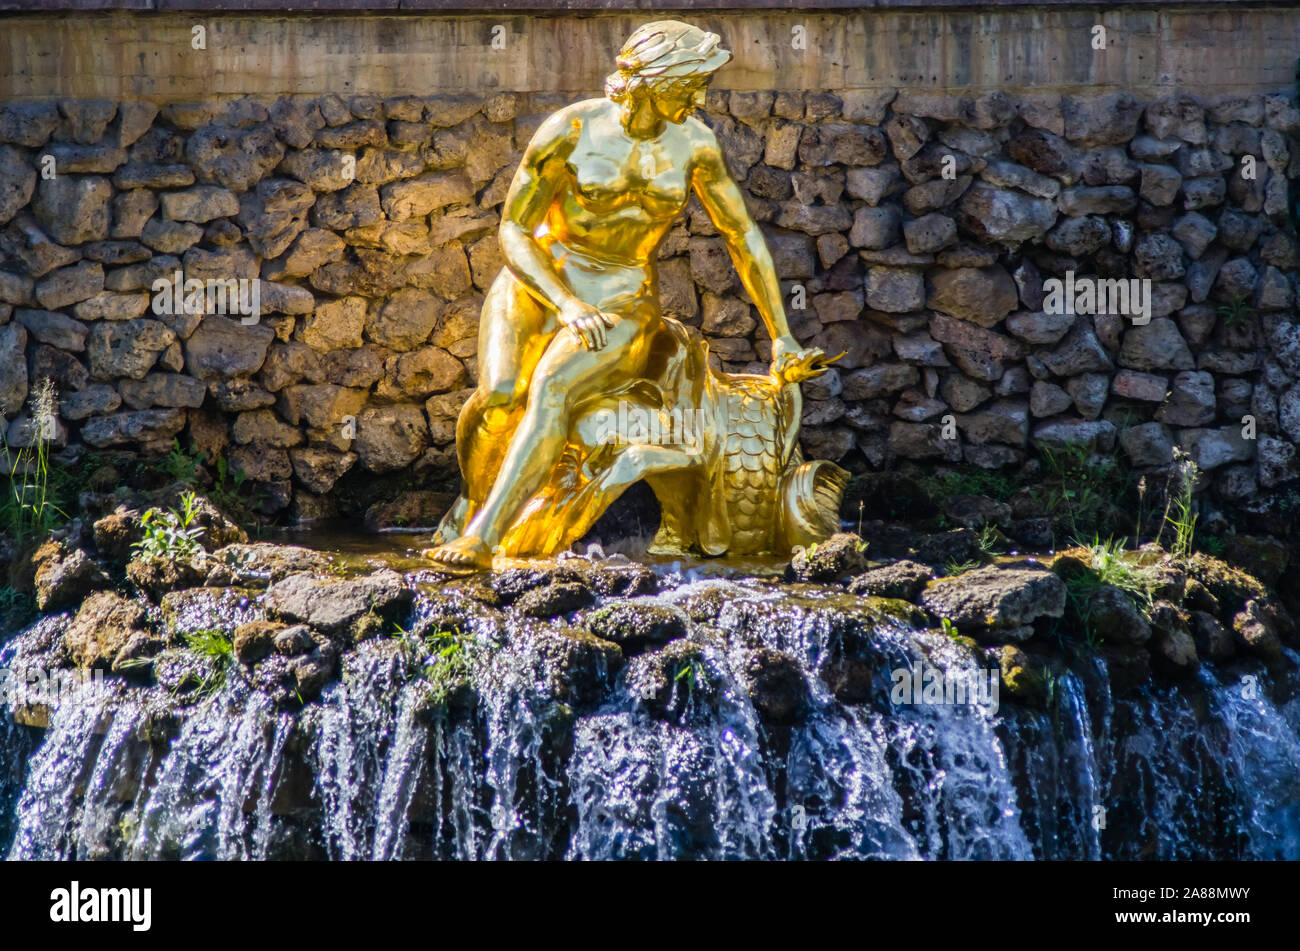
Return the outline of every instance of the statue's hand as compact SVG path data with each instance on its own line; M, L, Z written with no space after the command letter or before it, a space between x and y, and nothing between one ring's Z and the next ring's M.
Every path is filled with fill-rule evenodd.
M774 371L784 362L783 358L800 351L801 347L797 340L788 334L777 338L773 341L771 362Z
M598 350L603 348L607 343L606 329L613 326L615 318L575 298L565 303L558 312L558 320L589 350Z
M770 373L779 378L784 378L793 372L797 372L800 379L813 374L807 371L815 363L824 358L824 352L817 348L803 349L792 336L787 335L776 339L773 343Z
M785 383L798 383L819 376L828 369L830 364L842 357L843 353L829 359L823 350L815 347L784 353L772 362L770 374Z

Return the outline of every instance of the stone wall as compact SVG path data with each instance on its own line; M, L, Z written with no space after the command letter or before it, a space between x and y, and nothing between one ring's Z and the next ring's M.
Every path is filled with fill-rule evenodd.
M836 370L806 386L804 450L859 471L913 459L1014 467L1035 447L1075 444L1122 454L1138 469L1165 464L1175 444L1188 448L1223 498L1241 500L1296 476L1300 421L1300 329L1294 313L1300 247L1288 216L1288 178L1300 177L1300 112L1288 95L1169 96L1144 103L1130 94L988 93L972 98L893 89L836 93L714 91L707 113L776 258L797 338L843 356ZM200 103L40 99L0 104L0 406L11 445L29 440L28 395L44 377L59 391L58 441L162 452L176 439L226 459L262 489L267 508L306 518L331 512L330 493L343 474L408 472L431 482L455 477L454 418L475 377L477 319L483 293L502 263L496 236L500 207L521 150L543 117L572 95L501 93L489 96L228 98ZM694 201L661 252L663 309L701 331L727 370L762 370L770 345L703 210ZM1152 319L1142 326L1119 314L1057 315L1044 311L1043 280L1066 274L1151 279ZM187 278L260 280L261 318L157 314L149 287L179 269ZM1254 417L1257 439L1242 438L1243 416Z

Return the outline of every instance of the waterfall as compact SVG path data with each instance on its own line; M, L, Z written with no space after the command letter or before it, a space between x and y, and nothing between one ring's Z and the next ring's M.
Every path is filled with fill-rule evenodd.
M534 621L509 611L456 602L462 682L441 680L446 662L421 638L446 620L423 594L407 621L412 637L370 639L344 652L339 678L312 703L278 705L238 671L208 697L187 697L115 680L60 696L43 715L11 698L0 724L0 848L12 859L665 859L979 859L1300 858L1300 656L1290 651L1270 667L1248 658L1219 669L1207 662L1190 681L1133 684L1116 678L1114 656L1076 646L1065 652L1043 703L1029 705L1003 695L993 709L970 703L899 702L892 689L899 676L978 677L997 667L984 650L849 603L846 595L666 571L659 594L632 599L689 618L686 640L676 644L689 664L653 686L653 646L631 651L621 668L583 659L561 620ZM777 718L746 680L757 651L790 657L799 702ZM5 668L48 660L59 622L48 618L7 642L0 656Z

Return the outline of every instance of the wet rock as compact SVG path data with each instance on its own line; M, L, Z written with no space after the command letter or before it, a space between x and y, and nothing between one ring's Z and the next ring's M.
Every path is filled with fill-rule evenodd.
M321 580L307 573L291 575L271 585L265 596L265 607L270 615L287 621L304 623L329 635L358 637L376 633L375 623L395 623L410 606L413 595L402 576L391 569L385 568L366 576L340 581Z
M578 628L563 627L558 629L547 629L532 633L532 647L540 660L543 675L549 684L550 692L559 702L580 708L599 703L607 697L614 680L624 665L623 652L618 645Z
M584 616L579 623L595 636L619 645L627 656L636 654L686 636L687 624L682 612L666 606L632 601L626 601L604 606Z
M259 620L240 625L234 629L232 641L234 653L239 662L250 667L270 655L275 648L277 633L283 629L283 625L271 621Z
M772 725L785 726L795 725L802 720L810 705L810 688L797 660L789 654L768 648L758 648L745 651L739 669L739 675L755 708L764 721Z
M851 533L836 533L826 540L795 554L791 561L790 572L792 578L802 582L830 582L863 570L866 566L864 552L867 544L858 536Z
M1107 643L1134 646L1144 645L1152 636L1151 626L1129 594L1111 585L1102 585L1093 592L1088 601L1086 622L1089 633Z
M904 559L889 565L867 571L852 578L847 589L853 594L914 601L932 577L932 569L926 565Z
M109 579L94 561L79 547L69 551L61 546L59 555L42 560L34 575L35 594L37 605L42 611L52 612L71 607L78 603L92 590L108 586Z
M656 651L635 656L629 663L626 679L629 691L653 718L679 723L698 705L708 706L718 693L719 685L705 654L705 647L697 642L677 640Z
M288 657L296 657L308 654L315 649L317 642L311 635L310 629L305 625L294 625L289 627L279 628L273 634L272 643L273 650L278 654Z
M323 688L334 678L338 668L339 660L337 649L329 640L320 642L316 648L309 654L295 658L289 665L289 671L295 684L298 697L304 702L308 702L318 697Z
M1002 689L1010 696L1027 705L1035 707L1045 707L1047 698L1047 683L1041 672L1024 651L1014 645L1008 644L1002 646L997 652Z
M936 617L949 619L963 632L968 631L979 640L1006 639L1023 640L1032 634L1032 624L1042 618L1058 618L1064 616L1066 589L1059 577L1047 570L1002 569L990 566L936 582L921 594L921 604Z
M1167 601L1158 601L1152 606L1150 618L1153 631L1150 647L1152 666L1159 673L1170 678L1181 679L1193 675L1200 666L1194 641L1187 626L1187 615L1177 606Z
M1189 629L1194 641L1197 654L1211 661L1219 662L1231 659L1235 653L1235 646L1232 633L1212 613L1202 610L1192 610L1188 616Z
M189 635L210 630L230 631L241 624L264 619L261 607L242 589L223 587L201 586L172 591L164 595L159 602L161 618L168 634L173 641L178 641Z
M164 558L146 556L139 554L134 555L126 565L126 576L138 588L149 595L153 600L158 601L170 592L202 585L210 569L206 555L201 552L193 558L168 557Z
M589 606L594 602L594 595L591 589L581 583L570 581L557 581L532 589L520 597L515 604L519 611L527 616L543 619L569 614Z
M69 625L63 637L64 648L71 660L79 667L110 670L113 662L134 635L147 632L145 609L140 603L127 600L112 592L98 591L86 598Z
M111 673L142 681L146 680L151 672L151 666L155 657L167 647L164 639L146 631L138 631L131 635L113 659Z
M1281 660L1283 634L1291 634L1292 624L1281 605L1269 597L1246 600L1244 608L1233 617L1232 626L1237 644L1246 652L1267 661Z

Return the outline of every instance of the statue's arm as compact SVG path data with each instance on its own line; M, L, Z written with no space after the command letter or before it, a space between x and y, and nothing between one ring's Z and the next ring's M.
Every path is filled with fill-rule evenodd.
M748 212L740 189L732 178L713 133L700 123L697 131L698 141L694 154L692 185L715 226L722 235L743 284L759 311L774 344L773 359L777 359L781 354L798 350L798 345L790 334L779 283L768 247L761 231Z
M557 272L551 259L534 238L535 229L542 223L561 183L566 159L577 136L577 122L557 113L546 121L534 135L515 174L505 200L499 234L503 255L512 273L528 291L542 303L558 311L576 295Z
M506 197L499 234L500 245L509 270L533 297L556 312L558 320L590 350L604 347L610 318L579 298L557 270L553 260L534 238L535 229L542 223L564 180L566 161L578 138L581 119L566 110L555 114L542 124L530 142Z

